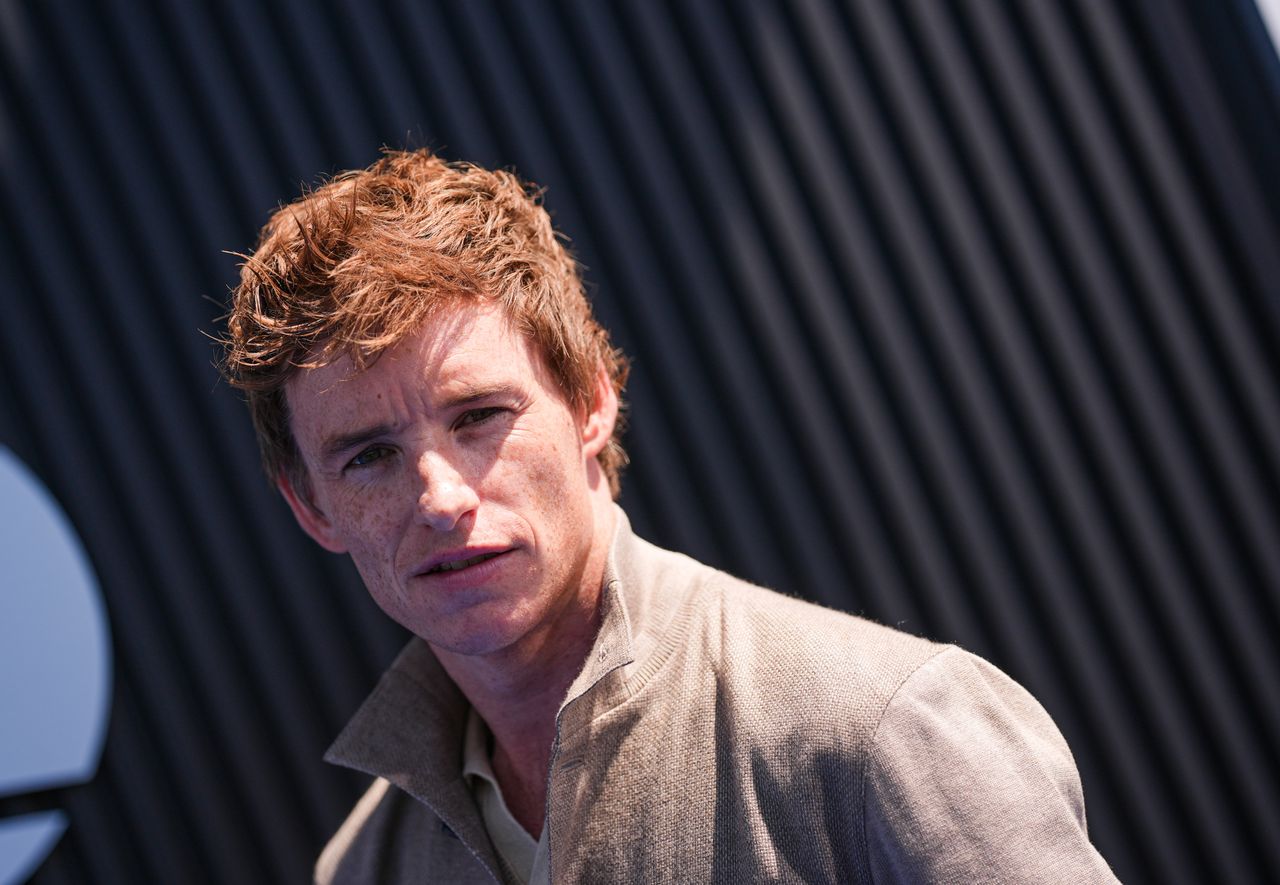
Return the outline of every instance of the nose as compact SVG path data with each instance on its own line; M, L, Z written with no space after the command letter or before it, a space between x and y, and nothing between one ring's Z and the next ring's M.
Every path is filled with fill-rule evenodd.
M479 500L477 492L458 469L446 458L435 452L428 452L421 456L418 463L418 472L421 488L417 503L417 521L434 529L448 531L454 528L463 517L478 506Z

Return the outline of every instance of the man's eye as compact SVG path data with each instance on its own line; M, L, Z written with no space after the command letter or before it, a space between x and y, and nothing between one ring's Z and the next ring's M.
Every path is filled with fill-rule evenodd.
M382 446L372 446L363 450L350 461L348 466L355 467L362 467L367 466L387 456L391 453L389 448Z
M456 424L458 428L481 423L505 410L500 407L485 407L469 410L460 416Z

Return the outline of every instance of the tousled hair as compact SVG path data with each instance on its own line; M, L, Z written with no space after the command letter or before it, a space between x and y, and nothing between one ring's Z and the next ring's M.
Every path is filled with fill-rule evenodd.
M268 479L286 478L304 493L311 487L289 424L286 384L300 371L325 365L345 355L361 370L442 310L466 302L496 302L545 363L572 409L583 413L595 403L597 372L602 365L620 399L628 364L591 313L577 265L554 230L538 194L511 173L444 161L425 150L387 152L367 169L345 172L273 213L262 230L255 250L244 258L227 321L222 370L230 384L245 391ZM616 498L626 457L620 444L622 420L598 460Z

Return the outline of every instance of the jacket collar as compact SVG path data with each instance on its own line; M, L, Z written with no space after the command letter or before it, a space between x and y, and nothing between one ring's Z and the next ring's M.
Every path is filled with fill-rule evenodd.
M683 556L662 551L634 535L625 512L616 507L615 533L605 568L601 598L601 629L577 679L572 683L558 714L561 733L610 709L640 688L683 640L690 610L683 603L693 590L685 567L694 563Z
M405 647L325 755L325 761L381 777L431 808L447 828L472 850L498 881L503 881L498 860L462 774L463 740L469 704L424 641L415 638Z

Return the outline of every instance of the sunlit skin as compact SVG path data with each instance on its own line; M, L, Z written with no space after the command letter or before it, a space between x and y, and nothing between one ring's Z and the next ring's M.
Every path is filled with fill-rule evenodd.
M575 414L538 355L495 306L462 305L429 322L360 373L345 357L325 367L302 371L286 388L292 430L307 470L309 489L295 489L283 476L278 484L303 529L328 551L350 554L371 595L387 614L430 644L443 665L495 733L494 768L511 811L535 837L542 827L546 776L558 707L597 633L601 584L614 517L608 483L596 459L610 438L617 415L617 398L602 369L597 379L595 404L583 414Z

